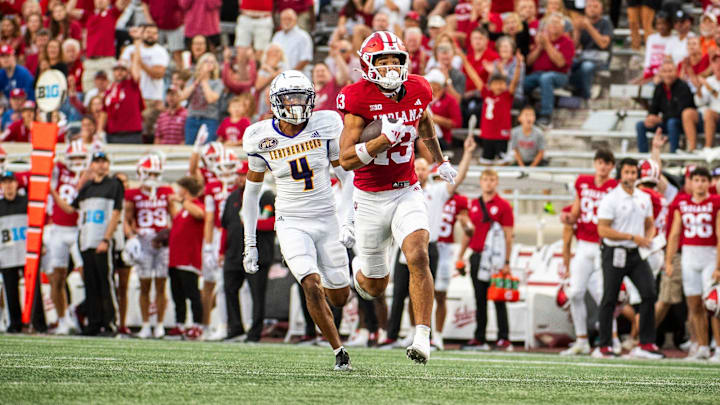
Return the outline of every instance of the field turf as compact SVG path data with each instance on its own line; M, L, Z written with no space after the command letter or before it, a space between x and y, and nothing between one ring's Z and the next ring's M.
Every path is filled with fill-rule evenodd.
M433 403L492 404L522 403L581 404L597 403L716 404L720 402L720 365L672 360L656 361L596 360L586 357L569 359L550 354L502 353L434 352L427 367L412 364L401 350L351 349L354 371L341 373L331 371L334 360L330 349L277 344L216 343L122 339L33 337L0 335L0 404L117 403L179 404L188 403L210 404L225 403L258 404L359 404L364 405Z

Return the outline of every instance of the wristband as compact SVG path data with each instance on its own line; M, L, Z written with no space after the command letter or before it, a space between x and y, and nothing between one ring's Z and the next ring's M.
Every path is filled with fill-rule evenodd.
M374 158L368 153L366 143L360 143L355 145L355 150L358 157L362 163L366 165L370 163Z

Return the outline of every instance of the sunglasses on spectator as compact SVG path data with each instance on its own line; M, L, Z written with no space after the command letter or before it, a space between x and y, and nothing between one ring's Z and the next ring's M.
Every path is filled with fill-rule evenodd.
M453 48L447 45L440 45L442 46L438 46L437 50L440 52L451 52Z

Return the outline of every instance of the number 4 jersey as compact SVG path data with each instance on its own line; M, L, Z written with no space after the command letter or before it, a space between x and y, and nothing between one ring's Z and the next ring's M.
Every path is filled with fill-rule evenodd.
M600 240L597 230L598 217L597 216L597 210L600 202L607 193L617 186L618 182L614 179L609 179L599 186L595 184L594 176L590 175L582 175L577 178L575 185L576 195L580 202L580 211L576 226L576 239L598 244Z
M305 218L323 215L335 215L335 206L329 171L331 161L339 160L340 154L338 140L343 127L341 118L336 111L315 111L299 133L291 137L282 133L279 128L279 122L274 118L258 122L247 128L243 141L243 147L248 155L250 171L262 172L269 168L275 179L277 189L276 206L277 216L301 217Z
M426 80L421 76L410 74L402 87L400 101L395 101L385 96L376 85L366 80L360 81L345 87L337 97L337 109L343 113L363 117L366 125L385 116L400 120L405 123L406 130L400 143L388 150L377 155L374 160L367 165L355 170L354 186L361 190L371 192L383 191L407 187L416 183L417 179L414 169L414 150L418 123L432 98L432 90Z
M677 208L680 214L682 223L681 238L681 244L685 246L715 246L717 242L715 227L717 216L720 209L720 196L716 195L712 195L700 202L696 202L689 196L678 201Z

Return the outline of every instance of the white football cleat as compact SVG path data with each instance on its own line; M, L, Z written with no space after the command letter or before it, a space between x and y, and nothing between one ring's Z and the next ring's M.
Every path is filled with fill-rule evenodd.
M165 329L163 325L157 325L154 330L154 331L153 335L155 339L163 339L165 335Z
M206 341L220 341L224 340L227 336L227 328L222 326L218 326L215 330L204 339Z
M574 342L569 348L565 350L560 352L561 357L562 356L588 355L592 352L588 341L586 340L581 342L579 341Z
M58 325L53 332L54 335L69 335L71 330L71 325L69 321L65 320L65 318L60 318L58 321Z
M693 361L709 360L711 356L709 346L699 346L693 353L688 355L684 360Z
M422 344L418 342L414 342L413 344L406 348L406 353L407 357L412 360L416 363L421 364L426 364L430 357L430 347L429 342L426 344Z
M715 351L712 357L710 357L709 361L713 363L720 363L720 349L715 349Z
M369 338L369 331L366 329L358 329L343 346L348 347L367 347Z
M663 353L660 352L656 345L652 344L641 344L634 348L628 355L632 358L642 359L657 360L662 359L665 357Z
M152 331L150 326L148 325L143 325L141 329L137 334L136 337L142 339L148 339L152 337Z
M621 355L622 353L622 346L621 342L619 338L613 338L612 341L612 348L613 352L617 355Z

